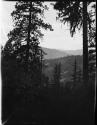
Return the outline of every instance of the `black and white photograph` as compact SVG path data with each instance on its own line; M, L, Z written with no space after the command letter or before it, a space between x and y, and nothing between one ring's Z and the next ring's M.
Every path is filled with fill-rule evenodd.
M0 58L1 64L0 68L1 72L0 96L1 102L0 113L0 119L1 125L95 125L96 98L96 89L97 85L96 80L96 28L96 1L75 1L71 0L45 1L14 1L0 0L0 39L1 53Z

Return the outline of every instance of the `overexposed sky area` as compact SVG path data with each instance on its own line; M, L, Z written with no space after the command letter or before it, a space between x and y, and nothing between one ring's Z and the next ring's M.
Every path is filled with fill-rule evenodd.
M51 24L54 30L55 31L44 31L43 29L44 36L42 40L40 45L44 47L51 48L66 50L71 50L82 49L82 31L78 32L73 36L75 37L71 37L70 33L69 28L66 24L65 27L63 24L58 21L56 21L57 11L53 9L53 8L50 4L50 2L45 2L45 5L46 3L49 7L49 11L48 9L45 13L45 21ZM1 10L0 15L1 21L0 25L1 25L0 37L1 37L0 39L1 45L4 45L6 42L8 40L7 35L12 28L13 28L12 26L13 24L11 15L10 15L11 13L14 9L15 2L9 1L2 1L1 4Z

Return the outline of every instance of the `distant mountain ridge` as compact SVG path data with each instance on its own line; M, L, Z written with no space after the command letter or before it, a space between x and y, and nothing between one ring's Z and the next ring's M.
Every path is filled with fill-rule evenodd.
M79 50L62 50L54 49L46 48L42 47L43 51L47 54L43 56L45 57L43 58L48 59L53 59L57 58L64 57L72 55L82 55L82 50L81 49Z

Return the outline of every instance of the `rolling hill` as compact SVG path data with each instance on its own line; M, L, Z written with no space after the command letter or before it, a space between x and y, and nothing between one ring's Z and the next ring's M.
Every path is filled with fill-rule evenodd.
M43 56L45 57L43 58L48 59L53 59L57 58L64 57L72 55L82 55L82 50L60 50L47 48L42 47L43 51L47 54Z

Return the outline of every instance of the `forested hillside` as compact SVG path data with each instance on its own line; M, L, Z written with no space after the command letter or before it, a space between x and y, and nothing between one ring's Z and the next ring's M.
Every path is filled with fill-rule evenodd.
M70 81L71 80L71 76L73 71L73 64L76 57L78 70L80 67L82 71L82 65L83 57L79 55L77 56L70 56L54 59L46 59L44 62L45 67L44 65L43 70L43 71L49 78L51 80L53 76L53 72L55 64L61 63L61 81L64 81L65 82L69 80Z

